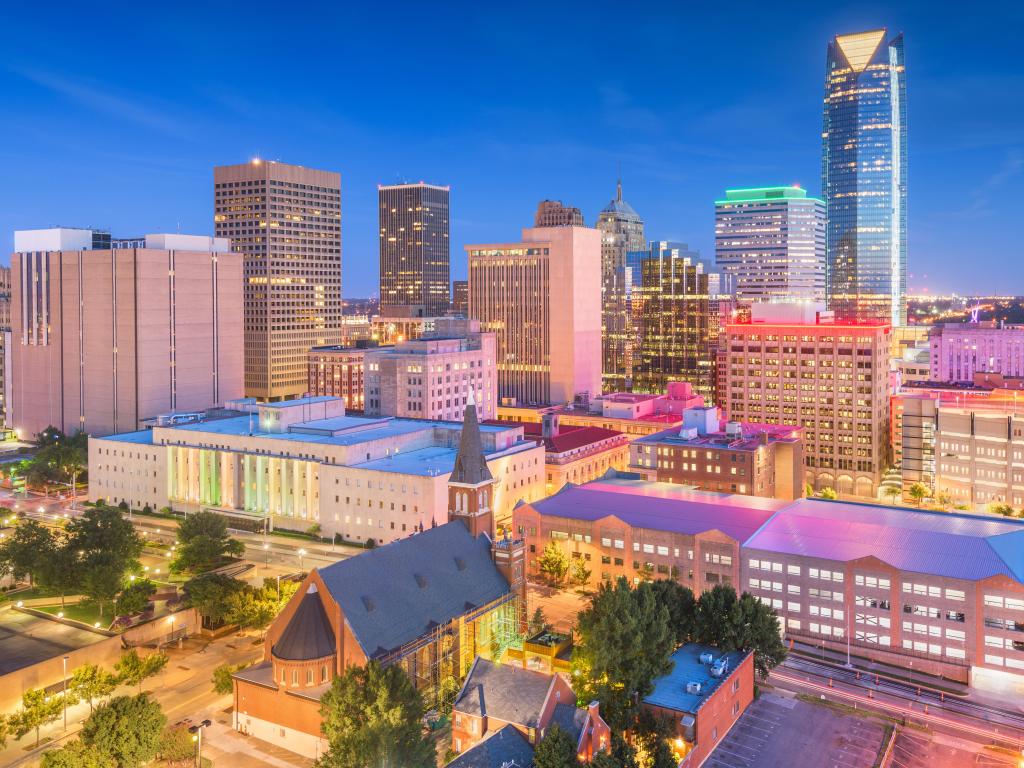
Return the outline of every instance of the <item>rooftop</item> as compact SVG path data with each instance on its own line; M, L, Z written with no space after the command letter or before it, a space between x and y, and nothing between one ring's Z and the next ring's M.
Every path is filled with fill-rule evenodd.
M507 725L499 730L488 734L485 738L447 764L447 768L528 768L533 762L534 750L523 735L513 725Z
M69 652L104 641L107 636L55 620L42 618L13 609L0 612L0 676L51 659L57 659ZM12 599L17 599L16 595L12 595Z
M502 425L523 427L525 437L543 442L546 452L560 454L597 444L619 437L624 437L623 433L617 431L594 426L560 425L558 429L558 434L552 437L542 437L543 424L535 422L516 422L489 420L483 423L492 426Z
M784 442L793 442L800 439L801 427L777 425L763 425L743 422L739 436L729 435L724 431L689 438L681 436L679 429L669 429L637 439L636 444L669 444L732 450L737 451L754 451L765 445L765 434L769 443Z
M710 646L691 643L678 649L671 657L674 667L670 673L656 680L653 692L644 698L645 703L679 712L695 714L717 688L727 681L743 661L751 652L735 652L723 653ZM700 655L710 653L716 661L723 657L727 660L727 672L720 677L714 677L711 673L711 666L700 661ZM700 693L689 693L686 686L692 682L700 683Z
M727 189L725 199L716 201L716 205L731 205L735 204L807 201L819 203L823 202L816 198L809 198L805 189L795 186L778 186L774 187L737 189Z
M505 722L532 728L540 728L540 715L552 684L552 676L511 664L499 664L477 657L453 706L455 711L468 715L493 717Z

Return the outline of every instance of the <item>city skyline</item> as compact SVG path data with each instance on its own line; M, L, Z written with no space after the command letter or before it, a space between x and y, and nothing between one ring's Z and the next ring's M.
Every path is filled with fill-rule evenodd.
M146 13L91 20L122 40L128 54L156 40L168 50L187 49L191 58L138 56L132 69L92 52L64 61L61 40L70 39L81 22L74 12L46 22L15 11L13 24L30 32L45 25L52 49L45 60L23 51L8 53L0 77L18 119L2 126L10 183L0 208L0 227L6 231L58 224L105 227L115 231L210 231L212 167L260 157L340 171L346 204L344 284L347 297L376 293L376 184L420 180L452 187L452 278L465 277L464 244L512 239L540 198L562 199L581 208L590 223L613 193L619 162L630 203L646 218L649 237L687 242L707 257L714 247L714 201L722 188L800 183L813 196L819 196L821 79L828 40L836 34L881 27L906 34L909 75L909 290L992 292L1022 275L1011 236L991 224L1012 213L1014 193L1023 187L1021 67L1011 56L1014 9L1007 7L998 26L967 17L955 25L933 15L924 3L895 10L878 6L832 9L778 22L766 8L743 7L750 24L713 9L694 17L666 7L637 22L639 32L658 41L697 23L706 30L685 54L621 52L609 69L597 44L603 25L596 19L577 19L573 42L547 51L539 61L517 54L496 59L468 52L479 65L468 73L453 53L435 62L451 91L441 106L418 94L400 127L384 118L382 94L368 93L405 60L400 55L380 73L355 77L367 45L355 32L381 21L367 8L338 17L330 10L310 38L342 50L308 85L288 83L290 64L269 75L267 101L233 63L210 74L209 60L223 61L234 44L172 21L139 38L124 32L147 21ZM521 23L479 10L464 16L466 32L516 39ZM579 73L597 72L540 89L525 87L537 75L571 61ZM397 44L411 39L420 19L413 14L393 28ZM117 189L116 179L129 175L144 189L127 200ZM332 96L309 95L321 77L338 80ZM49 123L57 117L73 120L77 131L70 137ZM526 109L545 118L523 131ZM756 51L762 67L734 51ZM976 268L963 275L960 265L968 257ZM59 189L46 181L56 173L63 179Z

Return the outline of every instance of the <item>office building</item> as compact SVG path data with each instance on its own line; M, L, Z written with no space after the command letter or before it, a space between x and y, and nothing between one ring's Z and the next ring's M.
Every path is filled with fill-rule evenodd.
M452 290L451 313L456 316L468 317L469 307L469 285L468 280L455 280L452 284Z
M725 290L739 302L747 304L760 301L802 301L823 302L825 298L825 204L820 200L808 197L805 190L795 186L727 190L724 199L715 202L716 264L726 286Z
M10 421L8 411L11 400L12 351L11 344L11 267L0 267L0 426L7 430Z
M308 353L308 392L310 396L326 396L342 399L346 410L362 411L364 404L364 391L365 357L367 350L376 346L374 342L358 342L353 346L331 345L314 347Z
M744 494L790 500L803 496L804 480L802 429L794 426L727 422L721 418L718 407L697 407L684 411L682 429L669 429L635 440L630 447L630 469L645 479L691 486L701 490Z
M582 227L586 226L581 210L576 207L563 205L561 201L543 200L538 205L535 215L534 228L549 227L576 226Z
M466 246L469 262L470 316L480 320L482 330L496 334L499 397L510 402L541 405L574 402L579 396L583 401L601 393L600 278L600 234L596 229L574 226L523 229L521 242Z
M931 380L938 382L968 382L973 380L976 373L993 373L1011 377L1024 377L1024 325L998 325L994 320L970 323L944 323L934 326L929 335Z
M203 409L242 396L242 256L231 253L225 239L185 235L147 235L143 247L111 248L109 234L103 232L106 249L94 250L95 233L88 230L35 230L15 232L15 253L12 258L12 301L11 378L12 424L26 439L52 425L71 435L80 430L98 436L137 429L143 421L165 412Z
M710 400L714 393L715 365L711 338L713 322L710 299L709 273L697 252L691 250L684 244L665 241L652 241L647 251L629 253L628 259L634 265L633 308L638 331L638 340L633 357L633 391L644 393L663 393L670 381L684 380L690 383L696 393Z
M474 402L480 418L489 419L495 416L497 404L497 373L495 365L495 334L480 331L478 321L447 322L454 330L446 332L444 323L439 321L440 328L417 339L403 341L391 347L378 347L365 353L365 411L367 416L386 416L457 421L461 418L467 403Z
M602 377L605 392L626 390L632 384L632 366L637 336L632 304L632 271L627 266L627 253L643 251L646 244L643 220L622 196L622 186L619 180L616 189L616 196L599 214L595 226L601 233L602 321Z
M311 347L342 344L341 229L340 174L272 161L256 159L248 163L214 168L215 231L218 237L230 239L232 251L243 254L245 274L244 344L245 356L245 395L273 402L302 395L307 388L307 353Z
M393 541L448 521L447 481L455 463L462 424L458 421L348 416L340 398L312 397L274 403L236 402L226 411L185 424L158 424L151 429L89 440L89 498L117 505L123 501L134 509L168 507L185 513L211 508L230 518L233 527L261 531L277 527L301 531L319 523L323 537L339 537L356 543ZM487 464L498 481L490 498L496 526L508 525L513 505L521 499L537 499L544 495L544 451L513 425L481 427Z
M841 494L875 498L885 470L890 466L888 359L891 329L886 323L841 324L812 304L760 304L753 304L750 322L727 324L723 343L727 345L725 379L728 399L723 402L730 420L803 427L805 479L816 491L829 486Z
M907 235L907 105L903 34L888 39L886 28L847 35L837 35L828 44L824 96L822 162L822 191L827 211L828 306L840 321L878 321L894 326L906 324Z
M418 183L378 186L380 241L380 312L383 317L440 317L447 314L449 308L450 274L449 209L450 187Z

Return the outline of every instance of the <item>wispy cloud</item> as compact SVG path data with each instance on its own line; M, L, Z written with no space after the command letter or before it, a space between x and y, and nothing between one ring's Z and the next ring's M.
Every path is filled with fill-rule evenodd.
M1024 151L1014 148L1007 152L1000 166L994 171L971 192L968 205L952 214L954 218L965 219L977 219L987 217L993 213L992 198L1006 183L1012 180L1024 171Z
M41 70L14 68L13 72L57 95L99 113L120 120L127 121L176 138L190 138L195 134L186 124L172 116L172 108L163 109L145 105L138 99L119 96L109 92L103 85L73 80Z

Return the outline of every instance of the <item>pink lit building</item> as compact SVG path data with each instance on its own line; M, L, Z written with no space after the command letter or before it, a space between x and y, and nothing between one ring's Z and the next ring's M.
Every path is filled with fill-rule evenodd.
M972 381L976 372L995 373L1016 377L1024 376L1024 325L999 326L993 321L972 323L947 323L936 326L929 334L931 375L931 381L950 382Z

